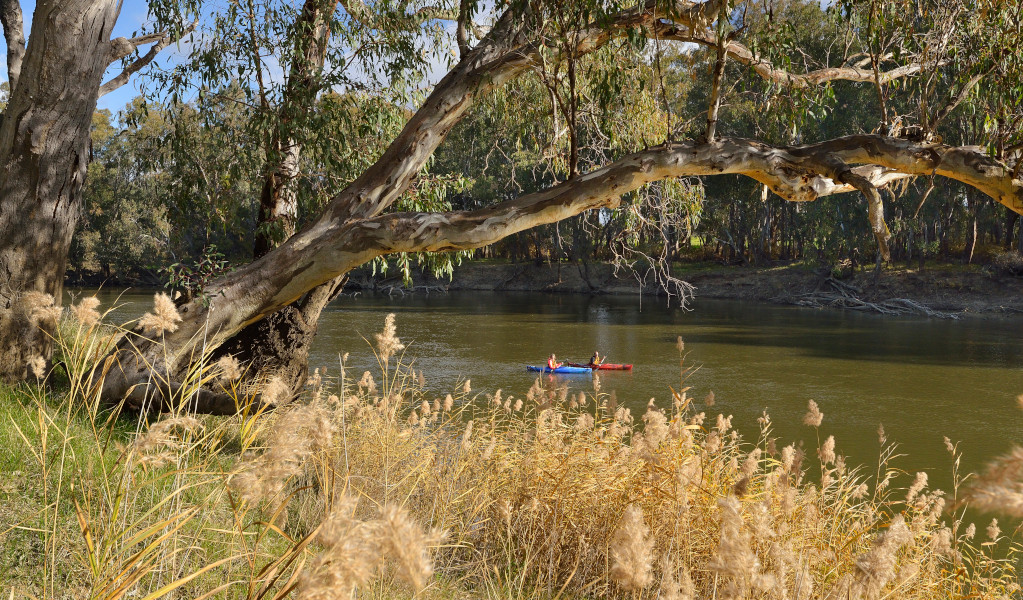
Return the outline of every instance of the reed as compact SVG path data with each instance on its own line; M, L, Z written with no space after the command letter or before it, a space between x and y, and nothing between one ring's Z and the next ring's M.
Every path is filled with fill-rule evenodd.
M768 414L760 418L760 430L747 440L732 428L730 416L698 412L687 394L685 375L664 407L652 400L636 415L595 379L592 393L573 395L541 378L526 392L474 393L468 380L446 393L433 393L405 358L393 315L375 340L380 373L349 373L343 356L336 374L317 373L302 401L275 410L216 419L180 413L159 416L115 414L101 410L89 382L105 346L117 335L92 316L95 305L62 316L59 365L69 380L60 392L30 385L0 390L0 468L13 475L0 485L0 593L29 598L430 598L755 598L759 599L1008 598L1020 594L1013 556L1016 546L993 522L979 540L975 524L964 522L958 487L949 494L931 489L920 475L905 490L896 489L895 446L886 440L875 472L847 466L832 435L819 445L812 470L799 446L778 447ZM244 405L248 391L236 385L238 366L227 361L198 367L190 386L220 381ZM812 402L805 423L826 434L827 420ZM161 326L174 321L157 303ZM681 372L691 373L679 342Z

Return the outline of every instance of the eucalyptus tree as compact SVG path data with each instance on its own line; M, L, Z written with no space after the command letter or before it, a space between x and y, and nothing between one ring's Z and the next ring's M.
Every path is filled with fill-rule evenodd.
M190 97L199 114L208 117L200 130L248 139L248 150L260 153L261 166L247 178L260 188L251 255L257 260L295 234L298 224L319 212L330 191L349 185L382 151L383 140L397 133L406 115L403 107L415 101L418 82L425 78L443 29L435 22L442 19L455 20L458 14L441 8L400 2L377 5L374 10L336 0L306 0L298 5L282 0L262 0L231 4L201 23L198 30L199 40L188 60L154 76L155 86L177 106L181 97ZM270 372L296 389L303 385L307 372L307 355L321 311L341 289L343 278L337 278L314 289L294 303L248 326L217 350L215 356L229 354L247 364L250 376ZM450 209L443 201L445 179L418 176L398 204L421 210ZM186 161L197 147L208 147L207 139L172 139L171 163ZM225 100L244 108L245 120L225 122L219 118ZM407 270L411 264L407 256L397 261ZM433 267L443 269L445 261L433 260ZM217 205L211 197L204 204Z
M259 193L258 181L262 164L257 145L246 136L243 125L248 122L248 113L237 101L238 89L230 90L199 103L164 104L137 97L122 110L116 123L110 121L110 111L96 111L92 136L92 158L85 184L83 215L72 245L71 268L84 275L100 272L109 280L125 283L141 281L163 283L159 271L173 264L189 264L205 251L221 253L236 260L251 257L254 224L257 207L251 200Z
M622 198L656 182L688 177L740 173L787 200L803 203L837 193L855 192L864 199L865 217L882 256L887 256L889 235L880 188L913 176L944 177L966 183L1013 210L1023 211L1023 185L1018 176L1020 88L1018 47L1022 7L994 1L958 3L953 20L943 8L949 2L897 0L848 1L829 5L828 16L838 24L823 58L801 54L797 47L769 43L801 24L771 19L771 4L722 0L625 3L612 1L578 0L569 3L512 1L495 5L490 23L473 23L474 3L462 2L453 16L454 33L446 42L457 61L412 112L378 159L330 197L317 217L266 254L210 283L201 295L180 304L178 317L159 327L141 327L121 341L103 365L103 394L109 401L165 408L182 401L199 410L230 413L237 409L229 396L215 389L184 390L181 381L205 348L221 347L249 325L264 319L364 263L392 253L442 253L482 247L519 231L564 220L588 210L619 210ZM582 103L577 93L588 72L569 66L607 48L625 70L651 47L671 43L695 44L712 50L710 90L698 114L677 115L662 139L609 153L607 163L581 164L586 153L576 131L571 131L566 174L544 188L469 210L396 210L450 132L487 94L514 85L526 73L547 78L553 103L567 106L568 122L579 127ZM852 131L825 140L799 134L774 142L729 136L726 108L742 82L764 82L782 99L846 81L870 88L879 100L878 125L872 133ZM965 102L988 102L997 112L984 147L944 144L941 139L941 120ZM362 4L354 0L336 8L356 29L387 30L378 20L394 3ZM701 123L688 136L676 123ZM755 22L750 15L766 6L767 18ZM407 16L431 7L408 7L400 11ZM417 24L425 31L436 26L434 18ZM745 67L737 73L727 67L734 62ZM927 83L932 72L939 84Z
M158 269L166 265L172 253L172 227L175 223L161 194L163 175L153 171L147 165L153 139L159 139L161 114L151 114L141 128L133 126L122 130L117 127L109 110L101 110L94 113L91 139L92 155L83 192L84 209L78 229L72 241L69 267L79 275L101 273L108 279L119 278L154 277Z
M132 38L110 37L123 3L119 0L38 0L35 5L30 33L25 35L22 10L18 0L4 0L0 5L0 18L6 42L10 94L0 125L0 358L0 380L23 376L26 360L48 353L48 335L29 324L21 298L31 291L60 298L71 238L81 210L82 189L89 162L89 132L98 97L120 87L156 57L159 52L186 32L190 23L188 6L178 6L171 12L156 10L148 31ZM120 64L120 70L106 81L102 80L109 67Z

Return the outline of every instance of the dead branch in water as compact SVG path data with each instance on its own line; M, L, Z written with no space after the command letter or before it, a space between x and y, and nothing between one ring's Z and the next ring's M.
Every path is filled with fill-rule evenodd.
M868 301L860 297L861 290L830 276L822 279L814 291L793 296L777 297L772 300L791 303L799 306L841 308L896 316L903 315L922 315L933 318L957 320L960 316L956 313L935 310L908 298L893 298L875 302Z

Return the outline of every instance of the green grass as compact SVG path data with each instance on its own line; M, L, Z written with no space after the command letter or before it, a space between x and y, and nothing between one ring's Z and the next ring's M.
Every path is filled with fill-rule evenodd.
M415 582L425 584L418 597L432 599L668 598L677 584L691 580L697 597L782 598L805 598L854 597L863 586L877 586L879 597L918 600L1010 596L1019 592L1014 562L1016 539L966 535L962 509L943 513L943 495L925 488L910 496L897 487L896 447L885 445L877 465L861 470L840 464L827 441L819 452L774 443L769 418L748 441L731 429L730 418L710 415L679 391L669 407L651 406L635 416L596 384L592 392L575 398L541 379L519 397L473 394L466 386L435 402L400 358L380 355L379 383L353 380L317 382L297 404L274 412L225 418L164 415L158 421L101 411L80 383L88 365L72 347L60 355L74 367L65 390L0 386L0 468L12 475L0 481L0 598L226 598L345 597L337 591L357 587L360 598L409 598ZM882 541L904 521L908 526L897 540ZM426 528L445 530L443 542Z

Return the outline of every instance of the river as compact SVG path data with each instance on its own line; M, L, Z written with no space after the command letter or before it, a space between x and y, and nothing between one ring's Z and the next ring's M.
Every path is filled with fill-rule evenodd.
M678 335L685 341L686 364L700 366L686 382L702 411L702 399L713 390L716 404L706 412L734 415L733 423L749 440L757 437L757 418L767 410L781 442L801 441L816 449L816 431L801 424L808 400L816 400L825 416L820 435L836 435L838 452L846 455L850 464L872 468L878 457L877 429L880 423L906 456L895 464L907 472L928 471L932 485L949 489L952 462L942 441L944 435L961 444L964 468L974 470L1015 443L1023 442L1023 414L1015 400L1023 391L1023 320L1016 318L970 318L948 321L697 299L688 311L664 306L664 299L527 293L462 293L423 295L342 297L326 309L312 353L312 364L337 372L338 354L348 352L353 376L378 369L368 344L390 311L396 313L399 338L408 346L404 357L425 373L428 390L441 396L467 377L476 392L490 393L501 387L505 395L524 396L533 380L524 365L541 364L552 351L562 360L585 362L595 349L612 362L634 363L633 372L602 372L603 391L614 390L619 402L631 406L638 417L651 396L667 407L671 386L679 389ZM99 293L105 309L119 296L114 322L135 318L151 306L152 292L106 290ZM593 389L589 376L562 377L571 390Z

